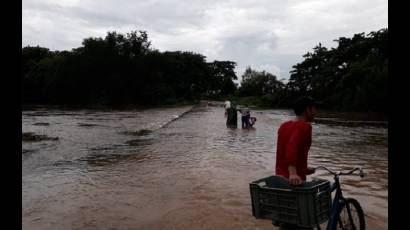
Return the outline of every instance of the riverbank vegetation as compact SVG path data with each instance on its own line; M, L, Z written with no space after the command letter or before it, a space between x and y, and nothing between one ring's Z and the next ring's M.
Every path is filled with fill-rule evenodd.
M235 72L236 63L228 60L216 60L208 63L202 54L183 51L159 51L153 48L146 32L142 31L132 31L126 34L108 32L105 38L85 38L81 46L70 51L52 51L47 48L27 46L22 48L22 104L109 105L138 105L142 106L184 104L188 101L194 102L203 99L219 100L230 99L246 104L262 107L288 107L295 98L301 95L309 95L322 102L323 107L330 110L346 111L375 112L387 113L388 55L388 29L382 29L376 32L355 34L352 38L341 37L336 40L337 44L335 48L324 48L320 43L304 56L304 60L294 65L288 81L278 80L276 76L263 70L259 71L248 67L242 76L240 86L234 82L238 79Z

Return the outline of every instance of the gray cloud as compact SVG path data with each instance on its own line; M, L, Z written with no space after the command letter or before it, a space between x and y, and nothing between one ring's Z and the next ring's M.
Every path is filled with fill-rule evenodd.
M142 1L120 0L101 0L97 1L85 0L23 0L22 23L23 45L41 45L55 50L70 49L80 46L83 39L89 37L104 37L107 31L113 30L124 33L134 30L146 30L151 38L153 47L162 51L169 50L178 50L193 51L207 56L207 61L220 60L231 60L237 62L237 72L240 76L247 66L260 70L265 70L275 74L280 78L287 78L292 66L302 60L302 56L320 42L327 47L337 45L333 40L342 36L349 37L355 33L375 31L387 26L387 0L286 0L257 0L253 1L237 0L222 1L214 0L203 1L199 0L148 0Z

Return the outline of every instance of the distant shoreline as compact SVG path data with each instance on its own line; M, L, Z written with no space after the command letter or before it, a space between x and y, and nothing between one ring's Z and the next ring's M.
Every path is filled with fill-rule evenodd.
M139 105L135 104L113 105L104 105L100 104L81 105L48 104L25 104L21 106L22 111L28 110L48 108L49 109L76 110L88 109L95 110L120 110L141 109L170 108L184 106L191 106L195 105L204 106L208 105L210 106L223 107L224 100L202 100L198 101L185 101L177 103L172 104L160 105ZM388 121L387 115L381 113L375 112L362 112L323 110L319 110L317 115L318 119L318 123L327 123L327 119L332 119L332 123L339 123L339 119L342 124L344 120L369 122L369 124L375 123L382 122L383 124ZM249 108L256 110L270 110L274 109L285 110L291 110L290 108L278 107L265 107L249 104Z
M357 121L368 122L369 124L382 122L383 123L388 121L387 115L377 112L367 112L345 111L327 110L319 109L317 116L321 121L324 120L331 119L335 122L339 122L337 121L339 118L341 123L344 120ZM260 110L273 110L271 109L280 110L291 110L291 108L279 107L273 107L257 106L250 104L248 104L251 109ZM212 106L223 106L224 101L212 100L202 100L200 104L204 105L208 103ZM240 106L243 104L236 104ZM326 123L325 122L320 123Z

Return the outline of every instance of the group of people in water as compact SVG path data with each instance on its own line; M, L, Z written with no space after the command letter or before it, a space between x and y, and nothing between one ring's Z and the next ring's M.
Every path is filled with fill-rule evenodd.
M226 123L227 127L236 128L237 126L237 112L241 112L241 116L242 128L247 129L252 128L256 121L256 117L251 117L249 108L246 104L243 108L237 108L235 104L230 102L231 101L225 101L224 105L225 111L225 116L227 119Z

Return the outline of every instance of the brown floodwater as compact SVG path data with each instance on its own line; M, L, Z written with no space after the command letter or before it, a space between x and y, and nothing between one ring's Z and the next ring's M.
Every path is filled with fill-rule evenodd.
M23 229L275 229L269 220L257 220L252 217L249 182L274 174L277 128L283 122L293 117L290 110L255 110L251 113L258 119L254 129L242 130L238 121L238 129L226 128L223 107L198 107L187 113L191 107L139 110L60 110L47 108L26 110L22 114L22 132L51 137L44 140L22 142L22 219ZM324 165L339 171L357 166L363 166L366 174L364 178L349 176L341 178L344 195L359 200L365 211L368 229L387 229L388 189L388 134L386 126L374 126L367 124L350 126L345 123L332 122L328 123L314 122L312 146L309 154L309 165ZM323 171L319 171L310 178L333 179ZM154 130L139 135L137 130Z

